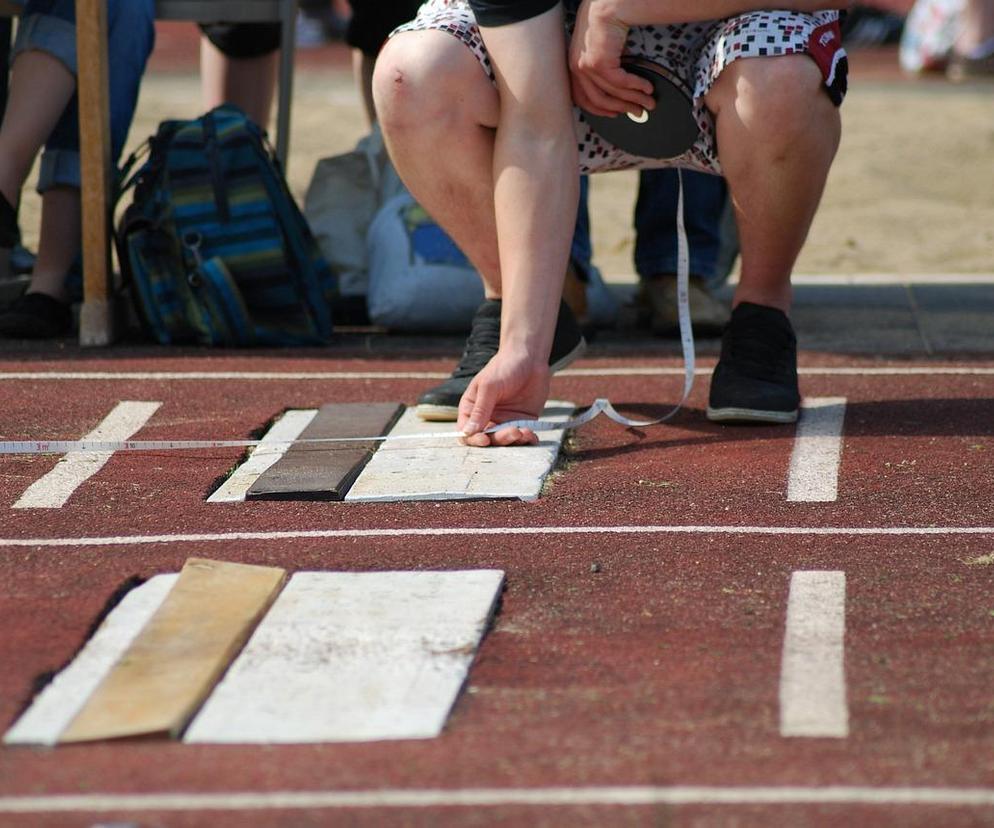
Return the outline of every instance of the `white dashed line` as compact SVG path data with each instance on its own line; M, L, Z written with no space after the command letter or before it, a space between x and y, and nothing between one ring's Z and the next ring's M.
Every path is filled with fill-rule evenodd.
M790 464L787 491L787 500L793 502L834 502L838 496L838 476L842 450L842 436L846 405L846 399L842 397L804 399Z
M823 737L844 738L850 733L844 670L845 592L845 573L837 571L799 571L792 574L787 610L780 679L780 734L786 737Z
M39 508L58 508L64 505L80 485L99 471L113 455L113 452L70 452L64 456L52 470L30 486L12 507L20 509ZM96 428L82 439L107 442L127 440L142 428L160 406L161 402L135 402L125 401L119 403Z

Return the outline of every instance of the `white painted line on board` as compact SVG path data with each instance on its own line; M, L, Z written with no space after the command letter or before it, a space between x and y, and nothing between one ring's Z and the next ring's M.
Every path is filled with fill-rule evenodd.
M994 535L994 526L862 527L743 526L725 525L621 525L611 526L465 527L423 527L367 529L326 529L279 531L244 531L151 535L45 538L0 538L0 548L47 547L89 547L179 543L199 543L245 541L272 541L304 539L459 536L463 537L503 535L600 535L698 534L783 536L919 536Z
M846 399L842 397L806 398L803 403L790 463L786 499L792 502L834 502L838 496L838 476L842 450L842 437L846 406Z
M391 789L340 791L294 791L131 794L101 794L0 797L0 813L28 813L194 811L238 811L387 808L487 807L517 806L548 807L583 805L596 806L702 805L795 805L800 804L965 807L994 807L994 788L886 787L837 786L818 787L786 786L622 786L430 789Z
M190 726L183 740L188 743L285 744L434 738L439 735L466 676L499 595L503 579L501 570L346 573L308 572L295 574Z
M44 372L0 371L0 381L36 381L71 380L109 381L114 380L181 381L313 381L426 380L447 378L450 373L442 371L293 372L216 371L212 372L109 372L72 372L58 371ZM799 374L803 376L990 376L994 375L994 367L980 366L907 366L879 367L840 366L836 367L800 367ZM590 378L636 376L685 376L682 367L632 366L628 367L572 368L557 373L556 377ZM714 368L705 366L694 371L697 376L709 376Z
M289 448L289 441L296 440L317 414L317 409L289 410L274 423L262 438L262 444L253 448L249 456L207 500L212 503L244 501L248 491L258 478L284 455Z
M538 446L499 447L483 452L450 439L433 439L429 436L438 431L438 424L420 420L414 409L409 407L389 433L389 438L425 434L425 439L383 444L379 446L346 495L346 502L378 502L512 498L531 501L539 497L543 482L555 464L564 434L562 430L542 432ZM576 408L572 402L549 401L541 416L542 420L556 423L565 422Z
M163 602L178 575L157 575L126 594L71 663L56 676L33 701L31 705L4 737L5 744L54 745L110 669L121 657L141 630Z
M797 571L792 574L788 601L779 690L780 710L780 734L785 737L821 737L844 738L850 733L844 669L845 594L845 573L840 571Z
M13 508L58 508L64 505L79 486L99 471L113 455L113 452L70 452L62 457L51 471L32 484L14 504ZM118 403L97 427L81 439L96 441L122 441L128 439L142 428L160 406L162 402L140 402L124 401Z

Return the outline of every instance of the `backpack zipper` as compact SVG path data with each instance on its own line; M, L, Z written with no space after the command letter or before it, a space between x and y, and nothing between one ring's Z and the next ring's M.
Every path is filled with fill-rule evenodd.
M219 155L216 125L212 114L208 114L204 119L204 127L206 143L206 150L209 162L215 203L222 223L230 222L230 208L224 184Z

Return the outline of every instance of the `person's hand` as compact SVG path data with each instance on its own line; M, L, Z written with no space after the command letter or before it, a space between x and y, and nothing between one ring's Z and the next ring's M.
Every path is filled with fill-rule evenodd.
M465 443L472 446L535 445L538 441L537 435L529 429L509 428L485 435L484 430L496 424L521 419L536 419L540 414L548 397L550 373L546 363L537 364L531 358L518 358L499 351L473 380L463 395L459 405L458 428L466 434Z
M605 4L584 0L578 9L575 27L570 42L569 67L573 100L579 107L595 115L612 116L628 112L637 116L655 107L652 83L621 68L621 60L630 26L617 17Z

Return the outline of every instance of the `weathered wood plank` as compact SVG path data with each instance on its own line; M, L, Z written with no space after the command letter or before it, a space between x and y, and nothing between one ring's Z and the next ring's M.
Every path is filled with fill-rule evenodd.
M282 587L286 574L283 569L190 559L163 604L107 675L61 735L59 742L75 742L143 735L180 733L243 645Z
M459 572L296 573L185 734L184 741L202 743L306 743L431 738L439 734L462 685L495 606L503 580L501 571L484 570Z
M342 500L377 448L375 441L337 444L295 444L251 485L245 497L249 500ZM300 440L313 439L346 438L360 436L379 436L387 433L405 409L400 403L347 403L324 405L300 435Z
M564 432L556 431L540 434L540 445L480 449L464 446L457 439L431 438L384 443L355 482L345 499L350 502L424 500L449 500L499 498L538 499L544 479L555 465ZM423 422L411 408L389 433L395 435L438 433L438 423ZM566 421L574 409L573 403L550 401L542 415L545 420Z

